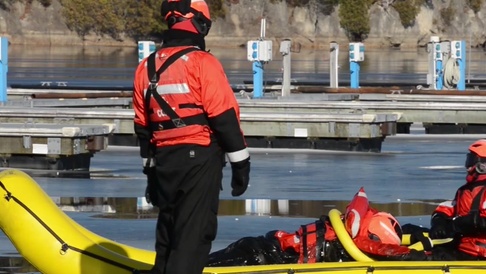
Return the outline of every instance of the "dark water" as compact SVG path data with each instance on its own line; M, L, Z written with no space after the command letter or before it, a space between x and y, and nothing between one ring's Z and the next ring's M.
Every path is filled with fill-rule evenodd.
M8 84L12 86L49 86L86 87L126 89L131 89L134 70L138 62L138 54L136 48L98 47L64 47L58 48L28 47L13 45L9 49L9 63ZM428 71L427 51L423 48L415 49L399 50L395 49L369 50L365 52L365 60L361 65L360 82L411 84L416 85L426 83L426 75ZM292 81L299 83L329 83L329 54L328 50L305 50L291 54L292 64ZM210 51L220 59L232 85L237 86L245 83L252 82L252 63L246 60L246 49L242 48L228 49L219 49L215 48ZM467 55L467 79L486 79L486 53L480 49L471 49ZM282 74L282 57L279 52L274 52L274 60L265 65L264 81L266 85L275 82L281 82ZM341 86L349 85L349 65L347 53L342 45L339 57L339 79Z
M242 197L234 198L230 196L229 177L230 168L225 168L224 189L221 194L218 235L212 250L221 249L239 237L261 235L269 230L280 229L291 231L334 208L343 209L358 189L363 185L374 207L394 213L402 223L411 222L428 227L430 213L440 201L452 198L456 190L464 181L465 172L462 166L468 145L483 135L452 135L428 136L420 133L387 137L383 144L381 153L356 153L306 150L252 150L251 186ZM142 197L146 181L141 171L140 160L136 149L127 147L111 147L94 155L91 166L95 174L89 179L67 179L38 177L34 178L70 217L90 230L110 239L138 247L153 250L155 219L156 210L145 204ZM13 45L10 50L9 84L39 85L43 82L50 82L52 86L61 83L71 86L82 85L86 86L127 87L131 86L134 68L137 63L136 49L118 48L20 48ZM424 78L427 71L427 56L424 49L403 51L396 50L368 52L361 72L374 81L378 79L385 81L400 79L414 82ZM329 69L328 52L323 51L304 51L292 54L292 77L314 81L326 79ZM240 83L251 79L251 63L246 60L246 49L218 50L214 49L213 53L220 58L231 82ZM26 273L35 271L17 252L6 236L2 234L0 238L0 273ZM473 51L469 69L471 77L485 77L486 55L481 51ZM266 65L266 80L281 77L281 56L275 55L275 61ZM340 63L342 72L348 69L346 56L342 53Z

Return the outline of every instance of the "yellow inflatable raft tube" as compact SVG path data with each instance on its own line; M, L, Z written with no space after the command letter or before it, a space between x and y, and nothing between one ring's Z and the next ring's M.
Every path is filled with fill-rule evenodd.
M133 273L137 270L147 270L151 268L150 263L154 261L155 253L131 247L106 239L91 232L79 225L62 211L58 207L30 176L21 171L12 169L0 172L0 189L3 199L0 199L0 227L23 257L42 273L49 274L75 274L88 273L92 274L125 273Z
M0 172L0 193L3 199L0 199L0 228L7 236L21 255L43 274L131 274L147 271L151 268L151 264L154 260L155 253L118 243L100 236L82 227L64 213L58 207L30 176L19 170L10 169ZM300 273L313 274L324 273L357 274L367 273L372 274L390 274L394 273L413 274L467 274L471 273L480 274L486 274L486 264L480 261L470 262L380 262L372 260L356 248L344 228L338 210L330 210L329 216L339 238L349 253L357 262L349 262L248 266L224 267L211 267L205 268L204 273L208 274L267 273L277 274Z

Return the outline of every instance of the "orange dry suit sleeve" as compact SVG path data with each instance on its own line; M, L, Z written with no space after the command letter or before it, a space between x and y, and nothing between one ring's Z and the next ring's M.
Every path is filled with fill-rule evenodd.
M228 81L221 64L214 56L207 54L201 61L200 81L202 85L202 89L201 98L205 111L207 115L210 127L222 148L227 154L230 162L238 162L248 158L249 154L246 148L247 147L240 125L240 121L239 117L240 113L239 106L233 91Z
M359 237L354 239L355 243L360 250L372 257L376 259L383 260L418 261L426 260L427 256L425 252L411 249L405 246L396 245L392 244L385 244L380 242L374 241L368 238L364 237Z
M132 101L135 114L134 121L134 131L137 136L140 148L140 156L143 158L147 158L151 156L153 152L153 147L150 141L152 137L152 132L149 121L148 116L145 109L145 92L147 89L149 84L146 67L147 59L144 59L139 65L136 70L134 79Z

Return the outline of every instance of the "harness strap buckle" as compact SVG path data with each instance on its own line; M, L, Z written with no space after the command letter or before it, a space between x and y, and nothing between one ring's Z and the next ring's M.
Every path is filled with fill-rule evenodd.
M157 82L153 83L155 82L150 82L149 86L148 87L151 92L153 90L154 92L157 88L158 86L158 83Z
M177 128L181 127L185 127L186 125L182 119L180 118L174 118L176 119L172 119L172 121Z

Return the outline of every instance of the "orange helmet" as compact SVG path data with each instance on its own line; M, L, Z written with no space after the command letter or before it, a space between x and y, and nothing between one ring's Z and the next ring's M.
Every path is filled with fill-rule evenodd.
M474 166L477 172L480 173L486 173L486 140L484 139L480 139L470 145L469 150L469 152L466 157L465 167L469 169Z
M370 239L386 244L391 244L400 245L402 236L402 230L400 225L396 218L390 214L385 212L378 212L372 216L368 228L368 235Z
M196 29L200 34L207 35L211 26L211 24L209 8L205 0L163 0L161 7L161 15L167 22L170 29L173 25L179 22L190 20L193 24Z

